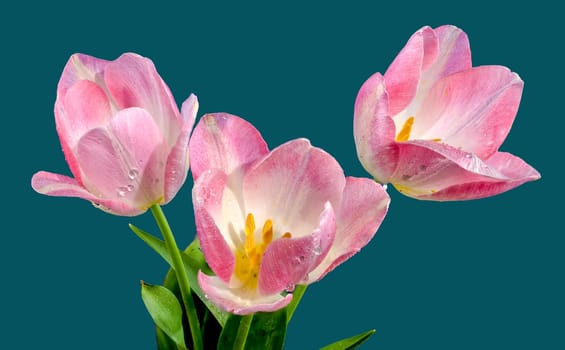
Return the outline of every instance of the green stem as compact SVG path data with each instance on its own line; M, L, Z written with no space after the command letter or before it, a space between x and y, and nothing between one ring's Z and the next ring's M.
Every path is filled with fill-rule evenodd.
M293 296L292 300L287 307L287 324L289 323L292 317L294 312L298 305L307 288L307 285L296 285L296 286L293 292L292 291Z
M175 240L173 233L163 212L161 207L158 205L151 206L151 211L159 227L162 234L171 258L172 266L175 271L185 309L190 327L194 350L203 350L203 344L199 322L186 271L185 270L181 255Z
M233 350L244 350L246 342L249 331L253 318L254 314L250 314L242 317L238 330L237 334L234 340Z

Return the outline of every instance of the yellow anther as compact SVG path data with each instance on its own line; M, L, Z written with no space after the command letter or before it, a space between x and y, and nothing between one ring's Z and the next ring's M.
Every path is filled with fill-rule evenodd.
M255 236L256 230L254 215L250 213L246 217L244 232L244 243L238 247L235 252L235 265L234 274L242 283L244 288L251 289L256 289L258 284L258 277L263 255L269 244L272 242L274 233L273 228L273 223L271 219L267 219L263 225L259 242L256 242ZM292 233L287 232L282 235L283 238L290 238Z
M245 244L244 244L246 252L250 253L253 248L255 247L255 243L254 234L256 228L253 214L249 213L246 218L245 229Z
M263 227L262 236L263 244L265 247L270 243L271 243L273 236L273 226L272 222L269 218L268 220L266 220Z
M396 139L397 142L403 142L409 140L410 135L414 121L414 117L412 116L407 119L404 124L397 136Z

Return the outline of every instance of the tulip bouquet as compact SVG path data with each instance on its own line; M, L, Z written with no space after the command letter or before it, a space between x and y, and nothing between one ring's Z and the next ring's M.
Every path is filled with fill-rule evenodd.
M342 168L332 156L304 139L295 139L270 149L259 132L249 121L227 113L204 114L193 129L198 111L197 97L191 94L179 110L171 92L149 59L128 52L112 62L82 54L74 54L65 66L58 85L55 106L56 128L72 177L40 171L32 177L32 187L39 193L54 196L78 197L91 201L95 207L114 215L135 216L151 210L161 232L160 237L130 224L131 229L172 267L161 285L141 284L142 299L155 323L158 349L283 349L287 326L307 286L318 281L365 246L371 240L384 219L390 202L385 185L390 182L399 192L417 199L443 201L478 199L498 194L541 177L537 171L518 157L498 150L510 130L519 106L523 83L517 74L501 66L472 67L468 37L454 25L435 28L425 27L413 34L384 74L375 73L361 87L354 105L353 132L359 161L373 178L346 177ZM190 174L193 180L192 197L197 236L189 246L181 250L161 207L173 199ZM372 336L373 329L324 347L324 349L353 349Z

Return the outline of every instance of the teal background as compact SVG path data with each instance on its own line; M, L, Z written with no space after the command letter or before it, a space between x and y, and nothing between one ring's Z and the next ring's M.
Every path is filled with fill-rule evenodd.
M560 11L539 1L528 5L448 2L442 5L380 2L321 5L287 2L252 5L163 1L139 2L97 1L2 5L0 31L2 38L2 128L3 172L2 230L0 248L2 326L0 330L2 349L155 349L153 326L140 298L140 280L159 284L168 267L126 227L129 222L156 233L151 214L128 218L106 215L83 200L40 196L29 187L32 174L42 169L69 175L55 130L53 110L58 79L69 56L78 51L110 60L129 50L150 57L180 103L191 93L199 95L200 113L225 111L244 117L254 124L272 147L295 137L306 137L335 156L348 175L367 176L357 160L352 135L353 102L360 85L375 71L384 72L411 34L424 25L456 24L469 34L475 65L501 64L519 73L525 83L521 106L512 130L502 149L522 157L541 172L542 179L489 199L455 203L422 202L405 198L390 187L392 202L388 216L369 246L308 290L288 330L287 349L313 349L372 328L377 332L362 349L565 349L565 312L563 275L565 263L562 221L563 103L563 32ZM174 201L164 208L181 245L189 244L194 235L189 179Z

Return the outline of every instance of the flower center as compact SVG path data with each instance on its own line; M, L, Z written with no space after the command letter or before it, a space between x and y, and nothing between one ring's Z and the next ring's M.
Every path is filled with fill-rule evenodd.
M410 140L410 136L414 122L414 116L411 116L405 121L403 126L399 133L397 134L396 139L397 142L402 142ZM433 138L428 140L436 142L440 142L443 140L440 138Z
M237 248L235 255L236 259L234 273L237 278L243 283L243 287L250 289L256 289L258 284L258 277L262 258L267 246L273 241L273 224L271 219L267 219L263 225L260 237L260 241L256 241L255 236L256 229L255 220L253 214L249 213L246 218L244 231L245 235L243 245ZM286 232L280 237L285 238L290 238L292 233Z
M396 137L396 141L399 142L403 142L408 140L409 139L412 128L414 122L414 118L415 117L411 116L405 122L402 128Z

